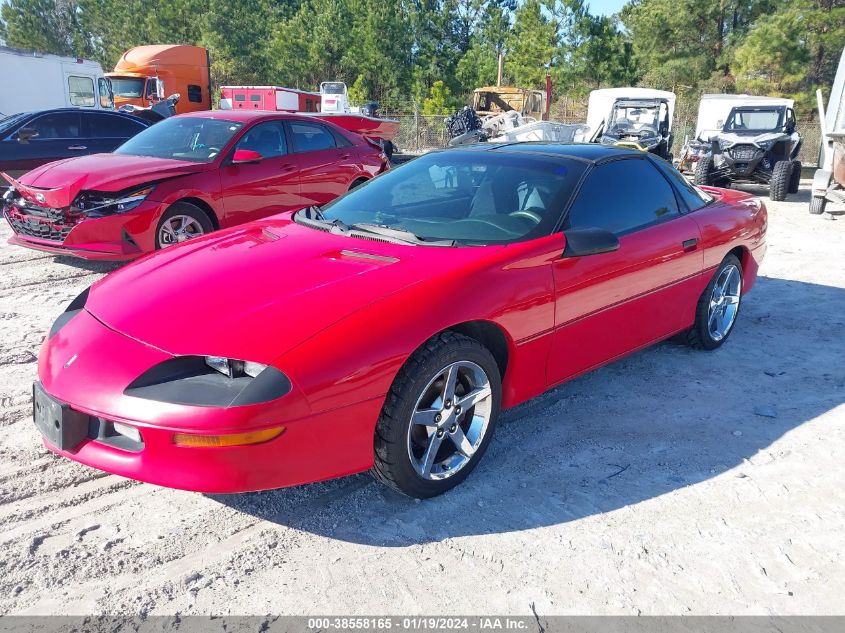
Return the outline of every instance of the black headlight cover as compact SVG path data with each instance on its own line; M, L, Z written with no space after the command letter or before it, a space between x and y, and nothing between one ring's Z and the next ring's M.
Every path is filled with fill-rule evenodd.
M81 293L67 306L65 310L54 322L48 334L48 338L52 338L55 334L77 314L84 309L88 297L90 286Z
M181 356L169 359L150 368L130 384L124 391L125 395L167 403L209 407L232 407L263 403L282 397L291 391L292 385L286 375L274 367L268 366L254 378L247 376L231 378L213 369L206 364L204 356Z

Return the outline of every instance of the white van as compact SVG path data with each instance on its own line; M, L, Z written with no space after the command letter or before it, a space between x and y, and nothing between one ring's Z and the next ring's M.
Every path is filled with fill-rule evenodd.
M0 84L8 88L0 91L0 118L17 113L65 107L79 107L95 109L114 109L111 83L105 76L99 63L90 60L46 54L0 46Z

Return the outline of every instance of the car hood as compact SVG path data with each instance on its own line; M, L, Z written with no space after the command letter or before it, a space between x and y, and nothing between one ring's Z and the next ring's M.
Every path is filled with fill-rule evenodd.
M441 272L480 256L484 248L446 248L400 245L330 234L296 224L285 214L206 236L143 258L93 285L85 308L109 328L173 355L217 355L267 364L332 324L378 300L424 279L431 281Z
M49 163L31 171L12 183L24 197L38 204L59 208L68 206L80 191L87 190L106 192L121 191L134 186L168 179L205 170L209 165L168 159L117 154L93 154Z

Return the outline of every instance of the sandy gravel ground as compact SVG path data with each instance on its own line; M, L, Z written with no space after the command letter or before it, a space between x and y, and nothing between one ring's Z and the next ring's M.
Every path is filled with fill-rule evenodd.
M43 448L30 418L30 392L41 338L67 302L111 267L46 256L6 245L7 225L0 233L0 613L61 614L286 614L531 613L532 603L539 614L842 614L845 577L845 218L832 222L807 214L807 181L793 203L770 203L770 251L757 286L748 297L730 343L715 353L694 352L671 341L606 367L506 413L483 463L463 486L444 497L420 504L383 489L366 475L268 493L233 496L207 496L169 490L108 475L51 455Z

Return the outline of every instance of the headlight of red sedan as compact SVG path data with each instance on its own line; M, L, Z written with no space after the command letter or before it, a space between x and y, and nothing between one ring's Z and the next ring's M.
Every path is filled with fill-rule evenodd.
M167 403L209 407L228 407L250 405L266 402L282 397L291 391L292 385L287 376L275 367L250 362L217 357L193 356L178 356L153 366L132 382L124 391L125 395Z

